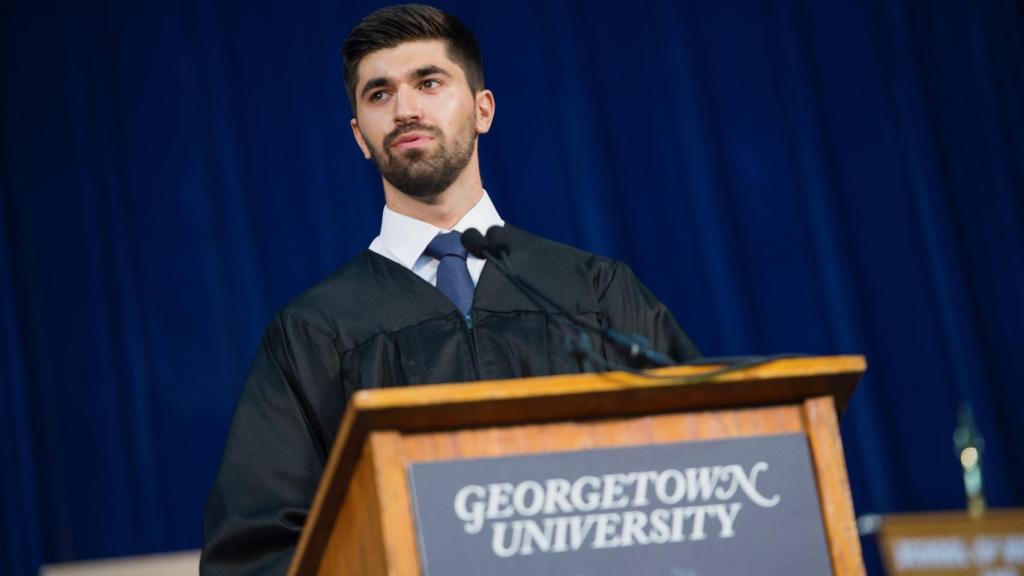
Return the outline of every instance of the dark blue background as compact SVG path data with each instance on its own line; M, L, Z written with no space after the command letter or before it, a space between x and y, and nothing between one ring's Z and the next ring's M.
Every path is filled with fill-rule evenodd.
M442 3L478 32L497 105L495 129L480 141L485 184L506 220L558 240L624 259L668 305L707 355L785 352L865 353L871 366L842 423L857 513L961 508L965 492L951 438L959 402L971 401L986 439L985 486L993 506L1024 505L1024 369L1019 348L1024 340L1024 26L1021 3L1009 1L808 0L618 3L537 0ZM378 4L363 2L0 0L0 474L3 478L0 573L29 574L39 563L197 547L201 538L201 515L236 400L261 331L275 310L368 244L377 231L382 201L379 178L351 141L338 51L350 27Z

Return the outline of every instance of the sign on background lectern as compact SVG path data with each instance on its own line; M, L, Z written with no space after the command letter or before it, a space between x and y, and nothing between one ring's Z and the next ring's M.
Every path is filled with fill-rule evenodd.
M423 572L428 576L469 574L512 575L532 574L611 575L666 575L751 574L787 576L832 574L810 456L805 434L771 436L546 454L410 464L409 473Z
M879 533L879 544L889 576L1024 576L1024 509L1011 510L989 510L975 518L965 512L935 512L884 516Z

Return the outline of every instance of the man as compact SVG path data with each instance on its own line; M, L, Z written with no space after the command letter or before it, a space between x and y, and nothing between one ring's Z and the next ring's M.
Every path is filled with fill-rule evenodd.
M361 388L534 376L580 371L579 360L564 350L564 328L551 322L496 269L461 249L457 234L471 227L483 230L504 224L483 188L477 156L477 135L488 132L496 112L494 95L485 88L479 49L471 32L456 19L432 7L409 5L381 9L360 22L344 44L345 82L353 111L352 132L365 157L374 161L382 176L386 204L380 234L367 249L329 278L305 292L276 315L263 338L234 417L222 465L206 508L203 574L282 574L287 570L349 395ZM623 264L551 242L509 226L508 234L518 274L560 302L578 320L644 336L658 349L683 362L699 354L668 312ZM626 358L595 336L594 352L611 362L626 363Z

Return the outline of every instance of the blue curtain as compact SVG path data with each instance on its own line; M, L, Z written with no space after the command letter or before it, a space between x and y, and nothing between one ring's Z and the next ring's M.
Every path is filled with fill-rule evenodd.
M440 3L477 31L498 105L494 130L480 141L485 184L506 220L546 236L625 260L669 306L706 354L866 353L870 368L841 424L857 513L961 508L965 493L951 437L959 403L970 402L986 440L983 462L986 491L993 506L1024 505L1024 366L1017 355L1024 336L1024 18L1020 2L836 0L605 3L538 0ZM0 477L0 573L29 574L47 562L198 547L204 501L217 467L230 417L261 331L275 310L366 246L376 233L382 205L379 178L351 141L339 50L348 31L376 2L0 0Z

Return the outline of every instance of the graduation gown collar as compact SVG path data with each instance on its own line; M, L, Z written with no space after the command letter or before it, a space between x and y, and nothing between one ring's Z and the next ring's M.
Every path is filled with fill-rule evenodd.
M569 299L562 301L565 291L559 282L560 278L566 276L568 271L551 266L550 258L535 258L550 241L542 239L511 225L505 224L513 244L510 259L516 273L575 313L594 312L599 310L596 294L591 298L579 298L579 292L574 290ZM507 313L527 311L540 312L540 308L524 295L488 260L485 264L474 293L472 309L498 313ZM435 311L446 314L459 312L450 300L434 286L400 264L367 248L363 253L373 268L392 277L398 290L405 291L407 296L414 301L421 301ZM574 262L556 263L573 266Z

